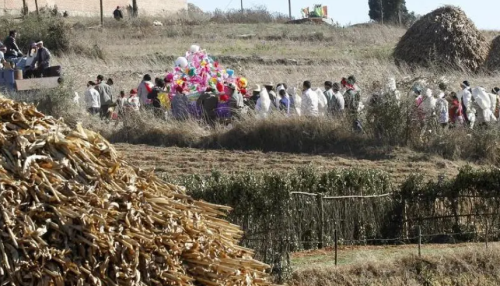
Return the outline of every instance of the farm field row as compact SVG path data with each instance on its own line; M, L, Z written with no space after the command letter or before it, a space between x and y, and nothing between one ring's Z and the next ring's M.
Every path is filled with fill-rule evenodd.
M188 148L166 147L157 147L145 145L115 144L116 148L124 158L135 166L149 170L153 169L158 173L166 173L170 176L189 175L199 175L208 174L213 171L220 171L226 173L253 171L263 172L272 171L285 171L310 165L319 169L348 168L373 169L382 170L388 172L395 182L401 182L412 174L420 173L425 175L430 179L434 179L443 174L447 177L452 177L458 174L459 169L471 163L463 161L452 161L433 156L422 154L402 148L393 150L390 154L372 159L360 159L328 154L319 155L280 153L265 153L257 151L242 151L208 150Z

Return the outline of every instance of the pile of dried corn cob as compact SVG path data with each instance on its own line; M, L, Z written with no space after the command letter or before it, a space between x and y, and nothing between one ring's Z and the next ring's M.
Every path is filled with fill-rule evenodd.
M79 127L74 131L63 123L38 112L35 107L0 97L1 150L0 187L0 285L269 285L265 271L269 266L252 259L253 252L236 244L242 234L239 227L220 219L229 208L192 200L181 188L161 181L152 174L137 170L118 158L113 147L98 134Z

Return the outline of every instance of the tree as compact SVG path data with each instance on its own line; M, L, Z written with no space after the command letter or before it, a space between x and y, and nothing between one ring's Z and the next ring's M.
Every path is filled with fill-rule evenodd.
M413 22L415 18L415 14L408 11L405 0L368 0L369 8L369 15L371 19L377 22L384 23L389 23L403 25Z
M377 22L382 22L383 24L383 13L382 4L383 0L370 0L368 1L369 7L369 18Z

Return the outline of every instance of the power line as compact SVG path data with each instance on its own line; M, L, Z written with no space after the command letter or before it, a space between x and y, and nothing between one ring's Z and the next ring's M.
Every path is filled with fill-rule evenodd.
M224 10L228 10L226 9L232 4L233 0L230 0L229 4L226 6Z

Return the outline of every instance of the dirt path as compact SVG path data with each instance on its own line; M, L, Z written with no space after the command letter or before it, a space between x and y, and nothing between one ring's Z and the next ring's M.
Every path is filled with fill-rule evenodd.
M160 173L164 172L175 175L207 174L214 170L225 172L262 171L284 171L309 165L327 170L334 168L351 168L374 169L388 172L396 182L401 182L412 174L421 173L432 178L436 178L442 174L451 177L457 174L460 168L468 164L463 161L451 161L436 157L410 151L406 149L398 149L392 152L388 158L379 160L356 159L328 154L320 155L278 153L265 153L257 151L244 152L240 151L209 150L169 147L156 147L144 145L116 144L118 151L131 163L144 169L154 169Z

